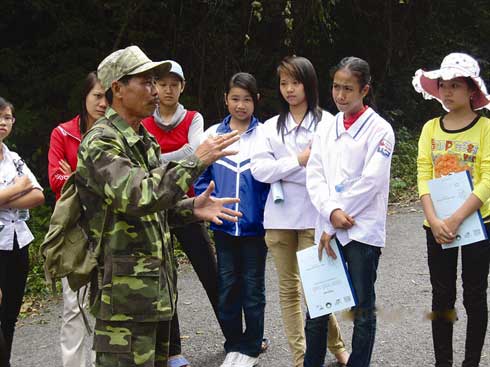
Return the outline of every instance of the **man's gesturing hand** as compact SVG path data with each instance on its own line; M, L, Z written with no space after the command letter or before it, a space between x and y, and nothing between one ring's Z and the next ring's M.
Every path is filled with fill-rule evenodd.
M194 199L194 215L201 220L210 221L218 225L224 223L219 219L228 220L226 221L237 222L239 217L243 216L241 212L233 210L224 206L227 204L234 204L240 201L238 198L218 198L211 196L215 186L214 181L211 181L207 189Z
M196 150L195 154L199 159L202 162L207 165L211 165L212 163L216 161L220 158L225 156L237 154L237 151L225 151L224 149L231 145L240 139L238 132L236 130L229 133L221 135L214 136L210 136L199 145Z

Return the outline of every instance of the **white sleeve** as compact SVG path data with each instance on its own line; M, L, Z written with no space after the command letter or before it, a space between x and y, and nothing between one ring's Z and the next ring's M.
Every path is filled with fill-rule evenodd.
M43 191L42 187L37 180L35 176L29 168L23 159L15 152L10 151L12 152L10 152L15 160L22 160L24 163L24 167L23 165L22 170L23 174L27 175L29 179L35 188L40 190ZM0 149L2 148L0 143Z
M184 159L190 155L194 153L195 149L199 146L203 132L204 121L202 116L200 113L196 112L189 128L188 135L188 139L189 143L184 144L182 147L175 151L161 154L161 157L164 162L177 161Z
M190 155L194 152L194 150L190 145L186 143L182 147L175 151L170 152L161 154L161 158L164 163L167 163L172 161L175 162L179 161L184 159Z
M331 235L335 234L336 231L330 222L330 214L325 211L324 204L329 202L329 193L328 178L323 166L322 157L323 156L321 136L319 134L315 134L310 155L306 169L306 185L311 201L321 216L322 230Z
M208 137L216 135L216 131L219 125L220 124L215 124L207 129L201 136L200 139L200 144L205 141Z
M23 168L25 174L28 176L34 187L35 188L40 190L43 191L43 189L32 172L28 167L26 164Z
M267 126L261 126L257 136L257 141L255 145L255 151L252 156L251 161L251 172L256 180L266 183L273 183L280 180L289 181L305 184L305 168L299 165L297 157L291 156L287 156L277 159L275 156L270 143L270 139L267 135Z
M192 148L194 150L200 145L202 136L204 132L204 123L203 116L198 112L196 112L194 116L191 124L189 128L188 137L189 144Z
M383 133L375 135L370 141L367 156L368 157L362 172L361 178L352 184L344 194L340 200L341 203L340 208L355 219L355 216L364 211L367 207L371 205L374 198L381 192L389 190L391 161L395 140L394 134L391 128L388 130L384 130ZM328 210L332 210L332 206L327 206Z

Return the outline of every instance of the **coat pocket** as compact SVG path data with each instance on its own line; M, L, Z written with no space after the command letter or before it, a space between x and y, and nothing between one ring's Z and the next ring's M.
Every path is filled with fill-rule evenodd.
M130 353L132 348L132 333L131 329L120 323L122 325L117 325L102 321L103 320L97 320L95 327L93 350L99 353L118 353L116 354L125 353Z
M162 260L156 257L144 256L114 256L112 260L112 277L111 302L113 314L136 315L151 315L155 313L157 308L160 297L162 279L161 272Z

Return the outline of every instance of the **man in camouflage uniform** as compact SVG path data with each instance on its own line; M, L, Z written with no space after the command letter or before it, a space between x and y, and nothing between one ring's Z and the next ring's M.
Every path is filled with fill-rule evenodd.
M229 153L222 150L238 139L236 133L208 139L196 149L195 154L178 163L164 164L160 162L160 147L139 123L142 119L152 114L158 101L152 73L166 71L170 66L165 62L152 62L136 45L112 53L98 66L98 76L106 92L110 105L105 114L85 136L80 146L75 180L82 202L84 223L93 244L101 242L103 250L98 275L99 292L92 295L91 311L96 318L94 345L97 367L167 366L169 331L176 300L176 272L168 223L185 223L196 219L210 220L219 223L221 218L235 221L238 213L224 207L224 204L234 203L233 199L221 200L210 197L211 185L205 194L193 199L182 199L192 183L210 163Z

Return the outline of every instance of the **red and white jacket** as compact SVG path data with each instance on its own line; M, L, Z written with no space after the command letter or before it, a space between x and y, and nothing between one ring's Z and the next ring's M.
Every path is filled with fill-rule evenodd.
M166 131L159 127L155 121L154 115L142 120L142 123L149 133L153 135L160 146L162 153L174 152L189 142L188 136L190 127L197 111L188 111L180 124L170 131ZM195 193L192 185L187 194L190 197L194 197Z
M50 186L56 196L56 201L60 196L62 188L69 176L64 174L60 168L59 162L63 159L67 161L73 171L75 171L77 164L77 154L81 139L81 134L79 126L80 117L78 115L71 120L60 124L51 132L50 145L48 155L48 173Z

